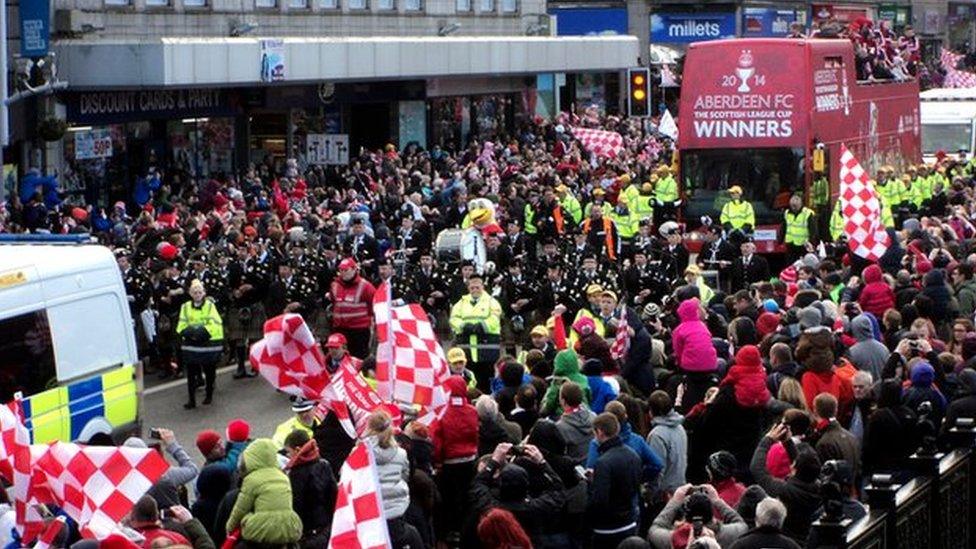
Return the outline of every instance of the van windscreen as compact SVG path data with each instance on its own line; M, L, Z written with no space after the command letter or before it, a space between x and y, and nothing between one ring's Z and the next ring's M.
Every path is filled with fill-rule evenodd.
M972 142L972 125L967 120L965 123L955 124L936 124L922 123L922 154L933 154L941 150L951 154L961 150L970 151Z
M46 312L42 310L0 320L0 363L0 402L7 402L13 399L13 395L19 391L26 397L56 386L57 382L53 344Z

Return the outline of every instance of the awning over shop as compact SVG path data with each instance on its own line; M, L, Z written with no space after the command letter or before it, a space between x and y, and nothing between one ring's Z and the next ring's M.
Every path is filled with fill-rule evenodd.
M137 87L233 86L283 82L287 83L414 79L418 78L532 74L566 72L610 71L636 66L639 52L638 39L632 36L602 36L540 37L520 36L460 37L305 38L164 38L153 41L62 41L56 44L60 76L74 89Z

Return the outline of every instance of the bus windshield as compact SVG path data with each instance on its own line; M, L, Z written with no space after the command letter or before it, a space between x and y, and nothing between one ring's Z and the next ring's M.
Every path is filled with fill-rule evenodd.
M772 149L714 149L682 151L680 159L682 167L682 181L688 201L684 215L692 228L698 225L702 216L709 215L717 224L723 204L729 200L727 189L735 184L741 186L744 192L743 199L751 201L755 212L757 225L782 223L782 211L787 207L790 195L795 192L802 193L804 182L803 171L804 151L799 148L776 148Z
M922 148L923 154L934 154L940 150L950 153L954 153L960 150L970 151L972 142L972 127L970 122L958 124L922 124Z

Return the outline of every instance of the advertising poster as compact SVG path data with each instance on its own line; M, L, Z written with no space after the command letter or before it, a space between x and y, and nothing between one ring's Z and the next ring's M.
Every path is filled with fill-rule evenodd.
M75 160L87 160L112 157L113 153L113 147L111 133L108 128L102 128L75 132L74 136L75 148Z
M744 7L743 12L743 18L742 35L746 37L784 37L789 34L791 25L796 22L805 24L806 12L789 9L780 9L756 7Z
M286 65L284 41L280 39L265 39L260 41L261 61L261 80L264 82L274 82L283 81L285 78Z
M312 165L344 165L349 163L349 138L348 134L308 134L306 137L306 158L308 163Z

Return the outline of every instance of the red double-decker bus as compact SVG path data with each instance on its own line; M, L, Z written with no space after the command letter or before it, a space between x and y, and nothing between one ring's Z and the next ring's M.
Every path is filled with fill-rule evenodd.
M686 202L685 216L692 228L704 214L718 221L719 212L728 198L727 188L737 184L744 188L744 199L750 200L757 216L755 239L761 252L781 251L779 230L790 195L799 191L809 198L816 158L821 156L831 184L831 200L837 199L840 145L845 143L872 175L883 164L899 168L921 160L918 84L915 80L857 81L853 45L848 40L740 39L691 44L686 54L679 111L680 180Z

